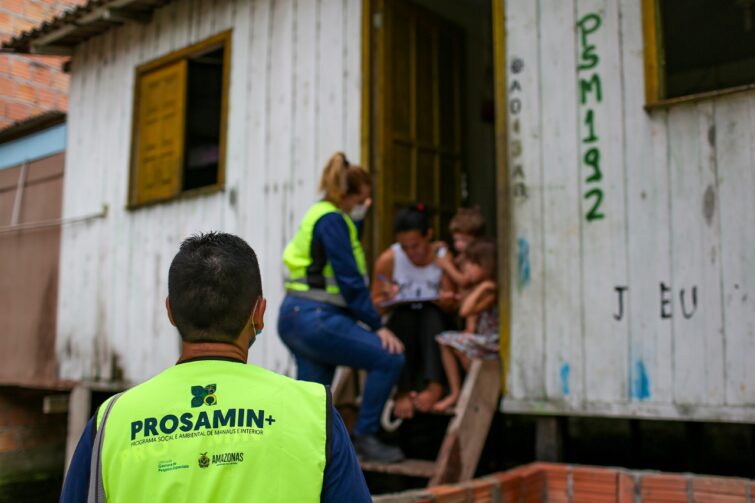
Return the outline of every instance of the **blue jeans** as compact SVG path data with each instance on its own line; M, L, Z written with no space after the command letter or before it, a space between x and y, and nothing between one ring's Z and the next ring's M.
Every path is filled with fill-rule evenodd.
M380 339L372 332L357 324L346 310L332 305L286 295L280 309L278 323L278 332L283 342L295 356L298 368L298 379L331 385L336 366L348 366L368 370L359 413L353 433L359 435L376 433L379 429L382 409L400 375L404 362L404 354L392 354L383 348Z

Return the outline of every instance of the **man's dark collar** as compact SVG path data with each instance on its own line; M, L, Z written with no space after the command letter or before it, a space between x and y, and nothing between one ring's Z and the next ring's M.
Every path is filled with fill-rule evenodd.
M177 365L180 364L192 362L196 361L215 360L219 360L232 362L245 364L248 362L235 358L223 356L207 355L205 356L201 356L195 357L177 362Z

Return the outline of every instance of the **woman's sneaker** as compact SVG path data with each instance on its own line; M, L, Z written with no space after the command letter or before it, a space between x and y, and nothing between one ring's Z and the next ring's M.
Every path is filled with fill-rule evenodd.
M400 448L388 445L379 440L376 435L372 434L359 436L353 435L352 438L355 450L360 460L365 462L394 463L404 460L404 455Z

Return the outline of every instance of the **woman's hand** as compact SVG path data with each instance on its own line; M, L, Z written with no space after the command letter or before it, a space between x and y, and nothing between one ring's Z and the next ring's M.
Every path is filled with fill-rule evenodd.
M388 351L393 354L404 353L404 346L402 342L398 338L390 329L383 327L376 331L376 335L380 338L381 342L383 348L388 350Z

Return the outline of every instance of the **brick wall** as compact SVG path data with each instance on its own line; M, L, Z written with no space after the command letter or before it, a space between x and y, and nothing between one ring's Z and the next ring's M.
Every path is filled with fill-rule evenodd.
M374 503L484 503L507 502L550 503L704 503L755 503L755 481L742 479L656 472L631 471L622 469L542 463L535 463L507 471L502 472L461 484L437 486L429 489L374 497Z
M43 414L43 399L45 395L62 393L7 387L0 387L0 501L56 501L62 479L67 427L67 417L66 413Z
M66 58L45 56L31 56L0 53L0 128L6 127L14 122L26 119L50 110L67 110L68 76L62 72L61 67ZM68 8L85 3L86 0L1 0L0 5L0 43L24 31L28 30L53 17Z

